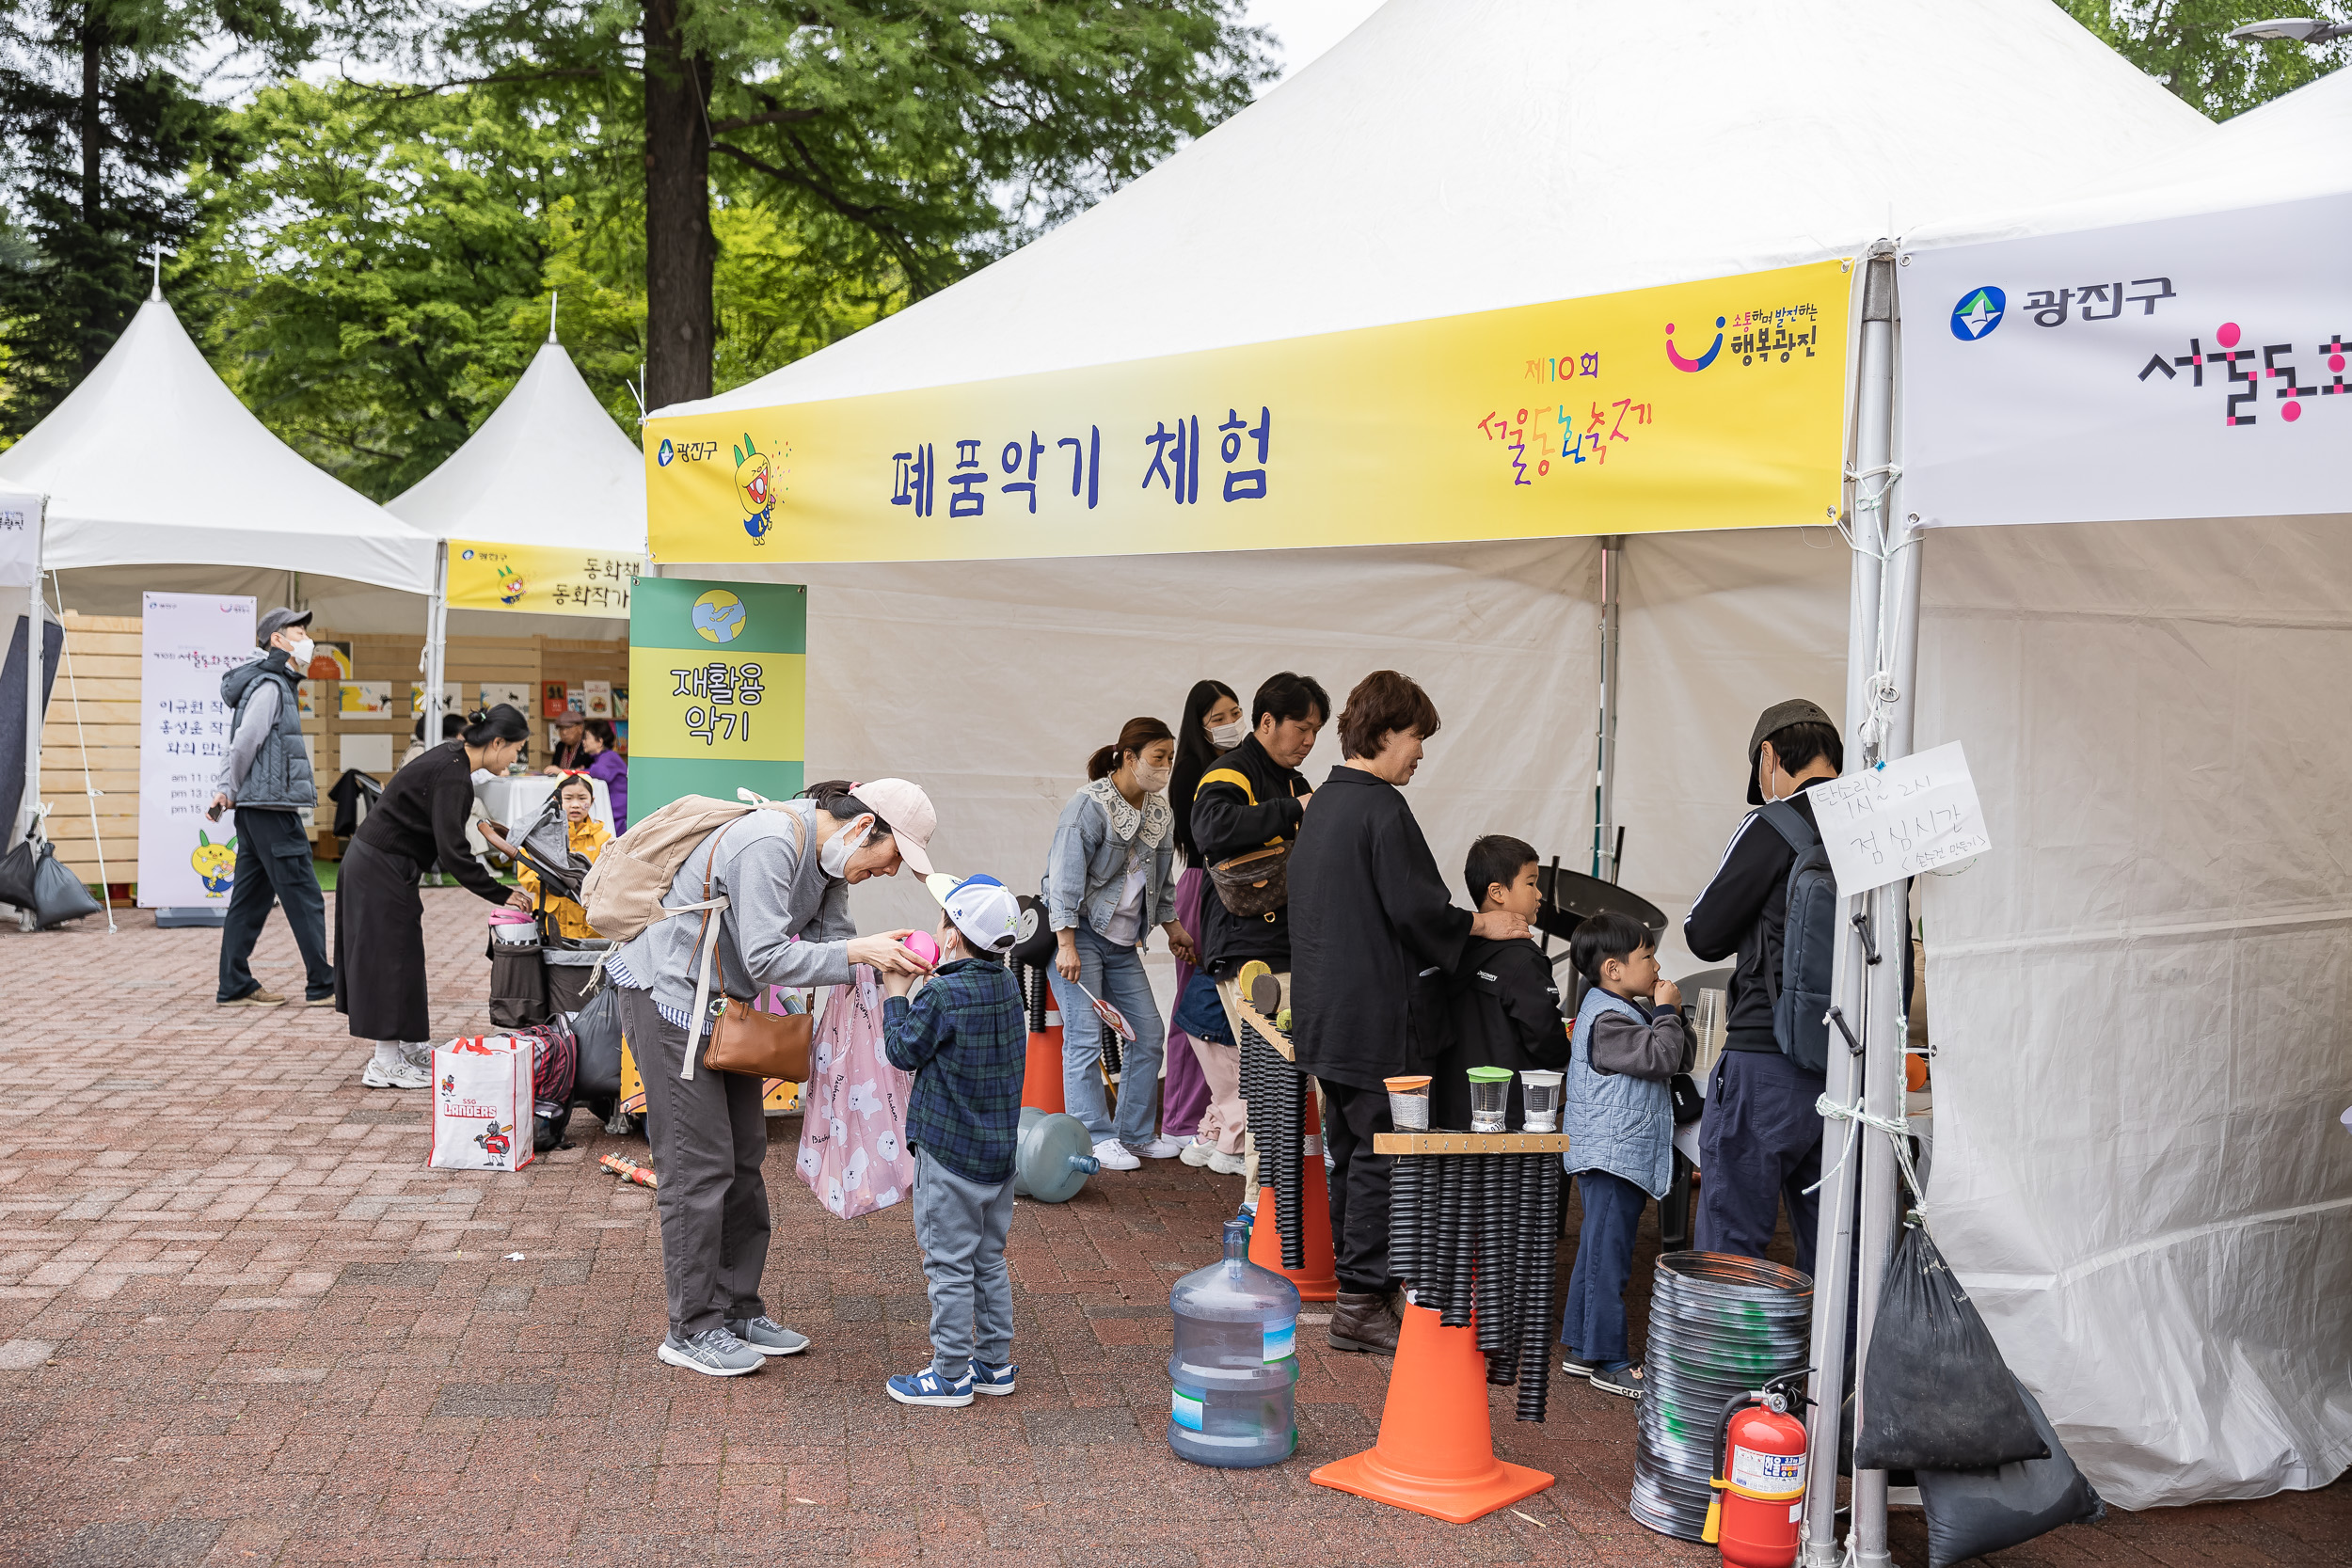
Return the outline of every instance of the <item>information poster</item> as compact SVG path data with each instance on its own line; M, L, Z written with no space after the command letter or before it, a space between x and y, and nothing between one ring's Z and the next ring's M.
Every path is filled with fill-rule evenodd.
M557 546L530 546L453 539L449 544L448 603L452 609L578 615L620 619L630 616L632 592L644 564L643 557Z
M146 908L226 904L234 879L236 822L233 811L213 823L206 816L227 752L234 714L220 699L223 673L256 657L256 600L252 597L150 593L142 594L137 903Z
M1923 873L1957 867L1992 848L1962 744L1953 742L1814 785L1807 795L1841 895L1851 896Z
M771 799L792 795L803 785L806 589L801 586L645 578L639 582L631 606L628 788L633 819L689 793L732 800L744 785Z

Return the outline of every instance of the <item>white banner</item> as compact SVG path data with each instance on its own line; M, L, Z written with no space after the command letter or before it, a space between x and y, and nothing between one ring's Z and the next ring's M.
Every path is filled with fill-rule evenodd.
M141 641L140 811L137 898L142 908L225 905L233 880L235 817L231 811L214 823L206 816L228 749L233 713L221 700L220 684L224 671L255 657L256 601L253 597L151 593L144 594Z
M1903 270L1903 486L1908 507L1931 526L2327 514L2352 511L2352 472L2343 456L2352 439L2352 197L2333 197L2232 213L1907 254Z
M43 498L36 493L0 490L0 588L29 589L40 572L40 546ZM12 613L24 613L21 603Z

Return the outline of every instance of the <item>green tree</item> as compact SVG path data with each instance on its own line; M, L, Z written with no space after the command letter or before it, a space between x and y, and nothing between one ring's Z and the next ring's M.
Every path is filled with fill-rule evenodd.
M406 36L416 59L454 57L509 97L595 117L619 166L636 167L647 284L647 396L654 405L708 395L720 350L714 288L726 220L713 226L713 201L772 213L792 245L784 280L815 312L776 346L820 341L827 309L874 310L935 291L1033 232L1079 210L1240 107L1271 73L1264 35L1241 24L1236 0L491 0L452 7L435 29Z
M16 157L11 184L33 254L0 261L0 347L6 350L9 388L0 427L18 435L40 420L103 356L148 291L145 250L182 244L195 218L182 182L190 166L218 158L220 110L205 96L222 71L239 67L285 71L306 57L317 36L286 0L0 0L0 134Z
M2284 15L2310 15L2339 24L2352 17L2348 0L2310 0L2304 4L2264 4L2262 0L2057 0L2077 21L2183 100L2216 120L2227 119L2352 62L2352 40L2340 40L2315 49L2292 41L2254 43L2230 40L2227 36L2237 25Z

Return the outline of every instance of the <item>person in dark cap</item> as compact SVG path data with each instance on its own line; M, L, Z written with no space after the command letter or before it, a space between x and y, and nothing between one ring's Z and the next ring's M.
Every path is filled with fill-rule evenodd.
M1702 1179L1694 1241L1697 1249L1763 1259L1785 1198L1801 1271L1812 1273L1818 1223L1818 1196L1805 1193L1820 1177L1823 1128L1817 1103L1825 1087L1825 1073L1798 1065L1775 1035L1774 1000L1780 983L1788 878L1798 857L1784 813L1774 821L1763 809L1768 802L1788 801L1799 837L1820 838L1806 790L1842 772L1842 741L1837 726L1820 704L1794 698L1765 709L1749 741L1748 813L1733 835L1717 872L1684 920L1685 945L1703 961L1738 955L1726 999L1724 1047L1710 1075L1699 1138Z
M288 999L261 986L248 966L251 955L273 903L282 903L306 969L305 1004L315 1006L332 1006L336 985L326 939L323 898L300 810L316 807L318 794L300 726L296 683L307 677L313 652L310 612L277 607L262 614L256 628L261 649L254 658L225 673L221 698L234 715L211 815L235 810L236 862L220 951L216 1002L223 1006L274 1006Z

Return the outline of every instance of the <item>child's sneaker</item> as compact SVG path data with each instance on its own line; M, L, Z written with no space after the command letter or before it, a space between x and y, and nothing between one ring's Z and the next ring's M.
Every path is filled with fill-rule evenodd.
M960 1381L950 1383L939 1376L935 1370L928 1368L917 1373L894 1376L887 1381L886 1388L890 1398L903 1404L924 1406L954 1407L968 1406L973 1402L975 1379L970 1370Z
M971 1384L975 1393L993 1395L1008 1395L1015 1391L1015 1376L1018 1367L1009 1363L999 1366L992 1366L976 1358L972 1363Z

